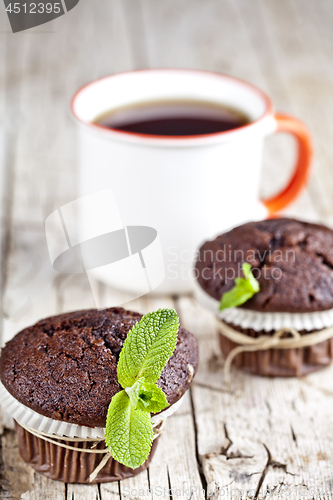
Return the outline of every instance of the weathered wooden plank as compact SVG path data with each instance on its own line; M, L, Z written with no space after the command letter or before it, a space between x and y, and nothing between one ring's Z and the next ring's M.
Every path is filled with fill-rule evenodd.
M72 484L68 484L67 487L66 496L67 500L100 500L100 496L99 489L98 485L94 485Z
M3 315L2 311L3 307L4 275L2 271L6 260L6 253L7 255L5 239L7 226L5 214L6 212L6 191L5 187L7 179L7 170L5 167L5 124L2 119L0 122L0 346L2 345L3 333L2 323L1 319ZM0 115L5 116L5 88L6 68L2 67L0 70ZM0 41L0 60L5 60L5 42L3 38ZM2 412L0 408L0 436L3 432L2 419ZM1 32L5 25L3 21L0 24Z
M196 458L196 436L193 419L192 409L189 392L184 398L184 402L178 412L168 419L164 443L167 441L168 447L165 454L168 469L171 495L186 499L190 498L201 499L205 498L205 487L200 476L199 468Z
M142 0L139 0L134 3L129 0L122 0L120 3L122 10L122 12L126 37L125 37L128 42L131 56L131 69L140 69L149 67L148 49L148 45L146 37L146 27L143 9Z
M30 231L16 230L12 236L12 251L7 261L7 268L8 272L6 289L4 295L4 340L7 341L21 329L32 324L42 318L55 313L57 306L57 297L54 284L59 275L53 269L47 252L45 235L37 231Z
M248 375L232 368L232 386L228 389L223 378L223 363L220 355L213 319L198 324L198 315L203 318L199 306L191 299L180 299L178 305L184 326L197 333L200 347L200 368L192 389L196 423L198 430L198 452L208 484L208 496L223 495L228 498L243 497L249 489L248 497L265 498L268 492L283 490L283 485L288 485L293 494L299 493L302 487L313 493L313 498L320 498L320 488L329 494L333 467L333 455L330 430L332 425L333 394L329 385L332 377L333 367L300 379L267 378Z
M244 20L244 26L251 48L251 52L255 55L264 83L263 88L272 98L277 110L295 115L306 122L315 135L318 118L309 114L310 110L318 106L320 97L314 96L313 88L306 86L306 75L311 65L316 65L317 57L308 53L302 41L309 38L307 33L300 34L303 24L296 16L290 2L279 3L254 1L250 6L246 1L235 2L239 10L239 14ZM263 176L263 194L266 196L279 190L288 180L295 154L293 140L287 141L285 137L268 139L268 149L265 156ZM325 214L319 214L319 196L314 186L319 175L314 169L310 188L285 212L290 215L314 221ZM315 136L316 152L316 166L322 160L318 156L318 144L323 144L323 138ZM315 98L315 105L309 103Z
M236 75L260 83L260 70L254 53L248 49L248 40L243 24L243 18L239 14L233 1L220 2L216 0L209 0L205 2L198 0L185 0L180 4L176 0L172 0L159 4L151 0L143 0L144 15L146 30L146 37L148 45L149 65L153 67L185 67L219 71Z
M111 72L122 71L132 66L132 56L124 28L126 20L119 0L99 2L99 9L92 9L88 2L82 2L70 13L47 26L35 29L36 36L29 33L9 36L0 40L3 65L1 69L1 91L6 93L0 100L4 102L5 112L0 115L6 117L4 160L5 173L1 169L1 180L5 180L0 188L7 196L1 200L1 275L2 279L1 292L1 328L4 332L4 338L0 338L1 345L18 331L41 318L74 307L69 290L76 296L76 308L94 306L89 300L89 288L82 284L85 277L61 277L51 269L45 242L44 221L51 211L76 197L77 176L76 153L76 128L69 115L68 109L70 98L77 88L90 80ZM26 498L59 498L64 498L64 491L58 484L36 478L35 492ZM100 24L108 18L108 29L100 30ZM94 46L99 47L91 57L86 57ZM5 448L4 453L11 459L12 451ZM67 282L76 279L76 286L67 286ZM12 426L11 420L6 418L5 425Z
M55 314L61 305L56 304L57 300L64 301L69 296L57 297L54 292L54 282L60 281L66 289L66 279L51 272L44 232L44 221L51 211L76 197L77 174L76 167L76 128L69 115L68 108L70 98L77 88L91 78L98 77L110 71L121 71L130 66L132 60L123 28L125 21L119 0L104 2L100 9L91 9L87 3L82 2L75 10L82 22L73 24L72 12L53 23L53 33L40 33L36 36L21 36L8 38L6 49L6 112L10 126L5 136L8 152L7 171L10 176L7 180L6 220L10 226L4 228L3 248L10 256L3 259L1 274L4 280L5 308L5 341L21 328L46 315ZM90 60L85 56L93 40L100 45L100 55ZM106 14L110 20L110 31L97 29ZM31 295L29 287L35 288L36 293ZM19 283L25 280L24 291ZM82 276L77 290L81 290ZM32 309L29 303L35 298ZM50 287L45 294L45 286ZM26 314L20 311L24 307ZM71 308L69 303L66 310Z
M22 500L66 500L66 484L59 481L54 481L36 473L34 477L34 481L32 489L29 491L27 491L20 496Z
M6 190L10 200L6 215L11 225L6 246L11 250L11 257L1 274L9 274L7 292L17 280L17 275L13 277L12 267L21 276L25 274L28 261L35 255L40 262L41 249L36 247L42 245L44 261L49 261L46 247L41 241L45 240L44 231L44 221L49 212L76 197L76 158L75 125L70 119L68 111L69 99L76 89L90 78L101 76L107 71L120 71L130 64L130 57L122 30L123 22L119 2L116 0L112 2L105 2L101 9L91 11L90 6L83 2L76 8L77 14L81 16L82 23L73 23L72 13L61 18L54 24L58 31L37 36L15 37L9 38L7 44L6 64L8 69L6 77L7 83L6 105L8 109L8 122L11 126L6 137L6 143L10 149L14 151L7 169L15 179L15 185L11 182L12 188ZM85 57L92 40L87 31L89 26L101 42L101 57L93 58L94 70L91 75L91 61ZM103 17L102 11L110 18L110 33L97 28ZM13 231L24 226L24 234L12 236ZM110 65L110 45L114 48L111 53L114 56ZM22 241L24 239L24 254L20 253ZM69 70L75 62L76 71ZM48 309L40 315L49 314ZM60 77L66 74L66 78Z
M330 37L327 31L323 33L322 28L323 23L327 23L323 15L319 17L313 2L287 1L277 3L258 0L250 4L241 0L239 4L247 18L246 28L249 32L252 43L266 81L269 92L283 111L292 113L304 120L308 125L314 137L316 152L314 173L309 189L312 202L320 211L320 218L325 219L332 208L332 202L328 187L332 182L332 174L328 170L329 163L332 159L332 151L329 145L331 125L330 121L329 110L332 103L332 95L330 90L331 70L325 62L324 54L332 56L331 44L327 47Z
M101 500L120 500L120 482L112 482L110 483L104 483L99 485L99 491Z
M75 198L77 183L76 126L70 116L69 103L72 96L79 87L91 80L109 73L127 69L133 64L125 32L123 13L118 0L111 2L99 2L99 9L91 9L89 3L83 2L67 15L53 22L55 32L21 38L20 51L25 50L23 73L20 78L23 83L21 97L24 108L24 117L17 131L17 157L15 170L16 176L14 199L14 209L15 221L43 224L46 216L54 209ZM108 29L104 30L99 29L103 19L108 19ZM73 22L74 17L80 16L80 22ZM98 51L94 51L94 46L99 47ZM91 58L86 55L94 53Z
M147 500L152 500L152 495L150 491L148 476L148 471L143 471L142 473L132 478L126 479L119 482L119 490L121 498L125 498L134 499L138 497L143 496L147 498Z
M34 474L32 469L23 462L19 455L15 432L7 430L1 437L0 456L0 466L2 479L0 483L0 498L10 498L17 499L21 498L21 494L33 488L33 480Z
M22 85L22 69L25 52L23 47L19 52L19 40L14 40L12 44L8 44L7 36L1 36L1 52L3 64L1 68L1 102L0 102L2 114L1 129L1 165L0 169L1 177L0 192L1 212L1 256L0 267L1 271L0 308L1 319L4 313L3 308L3 298L7 280L6 263L10 251L11 243L11 219L12 199L14 187L14 173L13 166L15 161L16 149L17 144L15 131L20 115L20 93ZM8 22L1 16L0 24L1 30L5 32L8 28ZM0 341L2 344L3 330L2 321L0 320ZM8 64L10 60L12 64Z

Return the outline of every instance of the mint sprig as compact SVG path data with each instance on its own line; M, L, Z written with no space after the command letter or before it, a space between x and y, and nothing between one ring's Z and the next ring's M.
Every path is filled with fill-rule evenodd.
M134 409L128 396L125 391L121 391L112 398L108 411L105 439L108 447L114 459L130 468L137 468L145 461L149 454L153 439L153 432L150 413L144 410L138 409Z
M229 291L223 294L221 300L219 308L220 312L221 311L228 308L235 307L241 305L247 301L260 291L259 283L253 275L251 269L251 265L245 262L242 266L242 270L245 278L235 278L235 286Z
M167 399L161 388L157 387L156 383L146 382L144 378L140 378L133 386L125 389L125 391L129 397L133 408L140 408L147 411L152 413L156 413L169 406Z
M148 457L151 448L153 437L153 431L150 413L156 413L169 406L166 396L156 383L160 376L162 371L175 350L179 325L179 319L174 309L160 309L144 316L140 321L135 324L128 334L121 351L117 367L118 380L123 389L113 397L109 406L106 424L105 441L114 459L130 468L136 468L143 464Z

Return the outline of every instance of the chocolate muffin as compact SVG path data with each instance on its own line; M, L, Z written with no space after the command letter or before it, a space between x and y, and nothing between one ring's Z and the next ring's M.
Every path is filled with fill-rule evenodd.
M55 420L88 427L105 427L107 412L112 397L122 389L118 382L117 373L117 364L122 347L129 331L142 318L141 314L119 308L111 308L103 310L87 310L68 313L44 319L18 333L3 349L0 360L0 379L6 390L18 401L38 414ZM196 339L192 334L180 327L178 333L176 349L163 370L157 384L164 392L170 405L174 405L183 395L189 387L198 365L198 351ZM133 475L133 471L115 461L113 465L111 460L108 472L102 471L98 481L116 480ZM18 434L21 438L21 451L25 459L29 448L31 457L28 461L33 462L34 456L41 444L33 442L34 436L29 436L18 424ZM56 471L51 472L42 462L36 469L55 479L61 479L72 482L87 482L87 470L82 471L85 481L76 476L64 477ZM47 446L48 442L43 442L43 446ZM147 463L139 469L146 468Z
M47 417L75 424L93 427L105 427L108 406L112 397L121 390L117 377L117 363L121 349L128 332L143 315L119 308L112 308L101 311L95 310L79 311L52 317L42 320L18 333L4 348L0 360L0 378L4 386L15 398L26 406ZM175 352L164 369L158 383L165 394L170 405L179 400L188 388L193 374L197 370L198 358L197 344L194 336L184 329L180 328Z
M300 325L305 317L309 324L333 308L333 231L325 226L286 218L281 218L248 223L235 228L202 245L199 251L196 267L197 282L203 292L216 301L216 312L222 296L235 286L235 278L243 277L242 264L247 261L252 267L252 273L259 283L260 291L238 308L239 322L236 314L230 315L227 311L219 313L219 318L235 330L252 337L275 334L276 329L267 330L254 328L249 323L245 329L243 320L245 312L254 311L252 317L262 318L261 324L269 324L268 318L285 327L294 326L296 316ZM253 373L268 375L283 375L287 376L302 375L326 366L331 362L333 353L333 340L329 339L314 346L291 349L281 349L253 352L244 352L237 355L234 362L237 366ZM221 335L220 340L222 351L226 356L237 344ZM304 335L317 331L318 328L307 329L299 327L299 334ZM325 328L332 325L328 323L325 315ZM232 316L233 322L228 321Z

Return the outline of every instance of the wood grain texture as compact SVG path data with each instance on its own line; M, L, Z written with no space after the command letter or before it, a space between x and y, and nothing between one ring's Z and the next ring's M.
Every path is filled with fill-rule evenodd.
M327 155L333 154L327 144L330 127L320 132L317 126L323 129L326 118L320 121L319 114L329 118L328 105L331 99L331 71L323 60L323 52L332 58L331 34L322 32L322 23L326 23L318 12L313 1L306 2L306 9L301 0L278 2L234 0L200 2L200 0L179 3L173 0L159 4L151 0L143 0L149 55L149 65L153 67L187 67L224 72L247 80L262 88L272 99L277 110L294 114L304 120L314 135L316 151L313 179L308 191L286 213L310 219L320 218L329 223L329 211L323 205L330 190L323 193L320 186L327 181ZM277 191L286 183L292 167L293 143L285 137L268 138L263 173L262 193L265 197ZM311 10L317 11L314 18Z
M271 96L277 109L301 117L314 135L316 153L310 187L287 211L289 215L325 222L333 227L333 160L331 111L333 106L333 37L332 33L333 11L330 0L282 0L278 2L263 0L190 0L157 2L153 0L99 0L98 7L90 1L82 0L73 11L49 24L21 34L11 35L8 20L0 8L0 57L3 62L0 69L0 266L0 339L1 345L22 328L45 316L95 306L88 280L84 275L68 276L57 274L51 267L45 241L44 220L52 211L75 198L77 181L76 129L68 111L69 100L76 89L87 82L110 73L146 67L186 67L225 72L255 83ZM130 480L96 486L68 485L52 481L32 472L19 458L14 433L2 427L11 428L10 418L0 419L0 498L22 498L26 500L151 499L251 498L255 500L270 497L321 499L331 497L333 466L332 438L333 418L332 367L299 380L266 379L249 376L234 370L232 392L225 385L213 317L189 297L146 297L128 302L128 296L99 285L100 301L122 304L143 313L158 307L176 306L184 326L194 332L199 340L201 364L192 389L179 411L169 419L149 470ZM292 169L294 146L291 139L282 135L267 139L263 169L262 196L269 196L285 184Z
M322 493L330 494L333 469L333 456L331 441L333 394L329 387L333 372L333 367L300 379L267 378L251 376L233 368L231 389L226 386L223 376L223 364L219 356L216 334L210 313L203 312L194 299L179 299L178 306L184 326L192 331L196 329L200 347L200 368L192 387L196 423L198 430L198 452L208 484L208 496L216 498L220 495L229 498L265 498L269 495L285 495L296 499L304 492L312 498L319 498ZM204 315L208 318L198 324L197 318Z

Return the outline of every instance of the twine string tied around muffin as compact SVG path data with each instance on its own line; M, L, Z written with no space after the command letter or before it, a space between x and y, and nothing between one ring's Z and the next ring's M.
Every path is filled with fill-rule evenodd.
M271 349L288 349L309 347L329 339L333 337L333 327L326 328L316 332L310 333L302 336L295 328L287 327L279 329L272 335L262 335L256 338L253 338L232 328L220 319L217 322L220 333L225 337L239 345L232 349L227 356L224 365L224 374L226 383L230 386L230 373L231 365L234 359L239 353L246 352L254 352ZM291 337L285 338L284 336L287 332Z
M36 437L55 445L69 450L93 454L104 454L104 456L94 470L89 476L89 482L94 481L98 474L104 467L112 456L108 448L100 449L96 449L96 446L101 442L106 440L103 438L75 438L64 436L57 436L33 429L19 422L20 426ZM153 440L163 433L166 419L160 420L160 422L153 424ZM90 448L86 449L76 447L57 441L59 440L69 442L91 442L92 444Z

